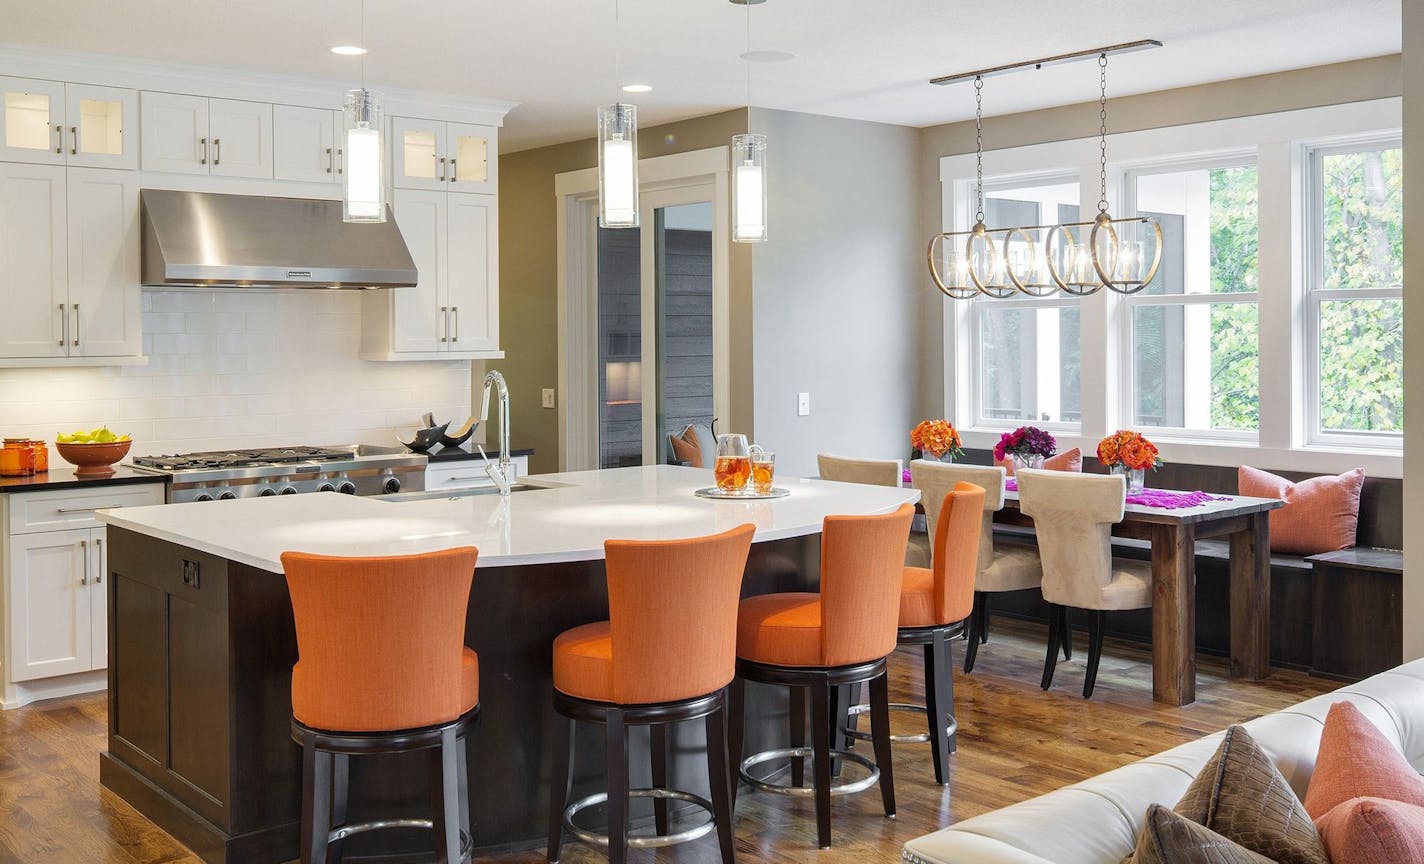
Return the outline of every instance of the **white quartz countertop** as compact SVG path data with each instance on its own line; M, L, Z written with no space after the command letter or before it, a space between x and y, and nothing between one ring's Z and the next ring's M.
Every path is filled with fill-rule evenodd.
M466 545L479 548L478 567L510 566L602 559L604 541L611 539L678 539L720 532L748 522L757 526L755 542L818 534L826 515L883 513L919 499L919 490L787 478L776 484L791 490L788 498L718 502L694 497L694 490L714 484L711 470L670 466L654 466L542 475L527 479L553 487L516 492L506 499L494 494L417 500L322 493L135 507L98 511L101 522L273 572L281 572L280 555L287 551L356 556L412 554Z

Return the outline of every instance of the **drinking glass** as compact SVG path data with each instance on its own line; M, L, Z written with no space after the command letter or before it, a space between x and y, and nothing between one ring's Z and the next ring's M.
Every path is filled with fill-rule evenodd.
M724 434L718 436L714 475L717 487L723 492L740 492L744 491L751 473L750 453L746 436L741 434Z
M775 459L775 453L753 445L751 449L751 482L756 493L764 495L772 491L773 486Z

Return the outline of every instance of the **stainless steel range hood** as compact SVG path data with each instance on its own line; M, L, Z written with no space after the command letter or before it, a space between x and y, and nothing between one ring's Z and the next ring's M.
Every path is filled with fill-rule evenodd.
M417 270L393 217L382 223L343 223L341 201L337 201L143 189L140 196L142 229L142 284L150 286L362 288L404 287L416 285Z

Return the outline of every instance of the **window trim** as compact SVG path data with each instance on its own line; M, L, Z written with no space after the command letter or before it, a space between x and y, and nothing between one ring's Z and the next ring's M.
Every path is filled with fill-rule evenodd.
M1304 444L1307 448L1362 450L1403 455L1403 432L1384 432L1327 430L1322 427L1320 404L1320 320L1322 303L1334 300L1403 300L1403 287L1357 289L1320 287L1324 273L1323 200L1323 157L1374 150L1403 149L1403 138L1398 130L1300 143L1302 170L1301 289L1297 292L1305 360L1299 373L1302 380Z
M1155 438L1172 441L1205 441L1236 444L1259 443L1261 419L1259 413L1260 363L1259 339L1261 298L1258 261L1257 289L1253 291L1167 295L1132 294L1121 297L1118 319L1118 341L1123 373L1119 379L1118 411L1129 427L1140 429ZM1137 373L1133 340L1134 312L1137 308L1205 305L1207 306L1244 304L1255 304L1258 316L1258 409L1257 428L1253 430L1198 428L1182 426L1149 426L1138 422L1135 414L1134 393ZM1146 176L1250 167L1257 170L1259 187L1259 156L1257 148L1252 147L1132 164L1122 172L1122 192L1125 214L1137 215L1137 179ZM1258 232L1260 220L1260 203L1258 194L1257 207Z

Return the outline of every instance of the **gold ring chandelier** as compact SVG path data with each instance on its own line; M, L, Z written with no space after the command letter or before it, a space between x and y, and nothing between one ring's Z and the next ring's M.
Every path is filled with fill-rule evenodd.
M1075 296L1088 296L1106 288L1122 294L1132 294L1142 290L1155 279L1161 260L1164 237L1157 220L1143 216L1115 218L1110 215L1107 194L1107 117L1106 72L1108 55L1161 46L1154 39L1135 42L934 79L931 83L944 84L974 78L976 101L976 222L969 230L938 233L930 239L927 254L930 273L937 288L951 299L970 299L981 295L1002 299L1022 295L1043 299L1059 291ZM1089 221L992 229L986 225L983 177L982 96L984 76L1097 56L1100 69L1100 194L1097 217ZM1149 229L1152 235L1150 259L1145 236ZM1120 236L1120 229L1130 229L1129 240Z

